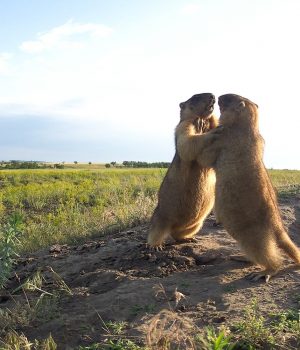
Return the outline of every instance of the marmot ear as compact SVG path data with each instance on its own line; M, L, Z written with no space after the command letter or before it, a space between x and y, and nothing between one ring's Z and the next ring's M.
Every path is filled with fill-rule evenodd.
M241 101L238 105L238 109L240 110L244 108L245 108L246 105L244 101Z
M182 110L184 108L185 104L184 102L183 102L179 104L179 106Z

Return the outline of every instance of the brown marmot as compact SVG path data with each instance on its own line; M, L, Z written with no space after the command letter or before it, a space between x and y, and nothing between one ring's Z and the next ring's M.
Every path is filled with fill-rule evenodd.
M158 204L151 219L151 224L147 239L148 243L151 247L160 247L168 235L177 241L180 241L192 238L201 228L204 220L211 211L214 204L215 176L213 169L204 168L194 160L190 161L189 157L181 157L177 151L177 128L175 131L175 145L176 151L172 162L160 187L158 194ZM191 123L191 127L196 134L199 135L217 126L217 120L212 114L215 101L214 95L209 93L198 94L193 96L185 102L180 103L180 121L177 127L183 122L187 120Z
M191 134L188 126L181 129L177 144L179 155L182 149L204 166L212 166L216 173L216 191L215 208L218 218L232 237L236 239L242 249L251 261L263 267L264 271L256 272L249 275L250 279L257 280L263 276L267 281L278 272L282 265L282 251L288 255L294 262L300 263L300 251L291 240L286 231L278 207L276 195L263 162L263 153L264 141L259 132L258 123L258 106L249 100L240 96L232 94L227 94L219 97L219 104L221 113L220 120L220 127L200 137Z

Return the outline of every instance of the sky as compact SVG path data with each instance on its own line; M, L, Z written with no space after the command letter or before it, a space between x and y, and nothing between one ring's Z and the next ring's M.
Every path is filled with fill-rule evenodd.
M137 0L0 0L0 160L35 160L59 162L105 162L130 160L154 162L159 161L171 161L174 153L174 129L179 120L179 103L186 100L196 93L211 92L217 96L227 93L234 93L247 97L259 105L260 115L260 131L265 140L265 163L268 168L289 169L300 169L300 113L298 109L300 73L300 1L296 0Z

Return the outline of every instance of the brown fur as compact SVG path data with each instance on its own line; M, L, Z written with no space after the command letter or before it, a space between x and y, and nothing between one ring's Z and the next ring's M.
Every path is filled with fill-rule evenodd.
M262 159L264 143L258 128L258 109L256 104L238 95L229 94L219 97L219 103L221 114L219 128L204 135L200 138L191 131L191 126L186 125L178 136L178 145L182 146L185 152L190 154L191 159L195 159L203 165L213 167L216 172L216 192L215 209L219 219L227 230L238 242L250 260L264 268L261 273L254 273L250 276L255 280L263 276L268 280L272 276L276 274L282 265L282 258L281 251L285 252L295 263L300 263L300 251L290 239L284 227L278 207L276 195Z
M215 173L212 169L204 168L198 164L195 160L191 161L188 156L181 157L177 150L177 128L175 134L176 153L164 179L161 185L158 195L158 204L151 219L151 225L148 237L148 244L153 247L161 246L168 235L172 236L175 240L179 241L191 238L201 229L204 220L211 210L214 203ZM188 119L195 134L199 135L217 126L217 120L212 114L215 97L211 94L199 94L180 104L180 121L179 125Z

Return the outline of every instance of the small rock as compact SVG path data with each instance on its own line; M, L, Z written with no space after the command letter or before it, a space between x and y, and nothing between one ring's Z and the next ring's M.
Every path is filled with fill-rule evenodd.
M49 252L52 253L60 253L67 250L68 249L68 245L64 244L66 245L62 245L56 244L54 245L49 248Z
M157 256L155 255L150 255L149 260L148 258L149 262L156 262L157 260Z
M216 311L216 306L212 305L207 305L206 308L207 309L205 310Z
M181 256L179 256L175 258L174 257L175 263L182 265L186 264L188 266L193 266L195 263L195 259L191 257Z
M215 260L216 260L217 256L215 255L213 256L199 256L195 258L196 264L199 265L204 265L209 263Z

